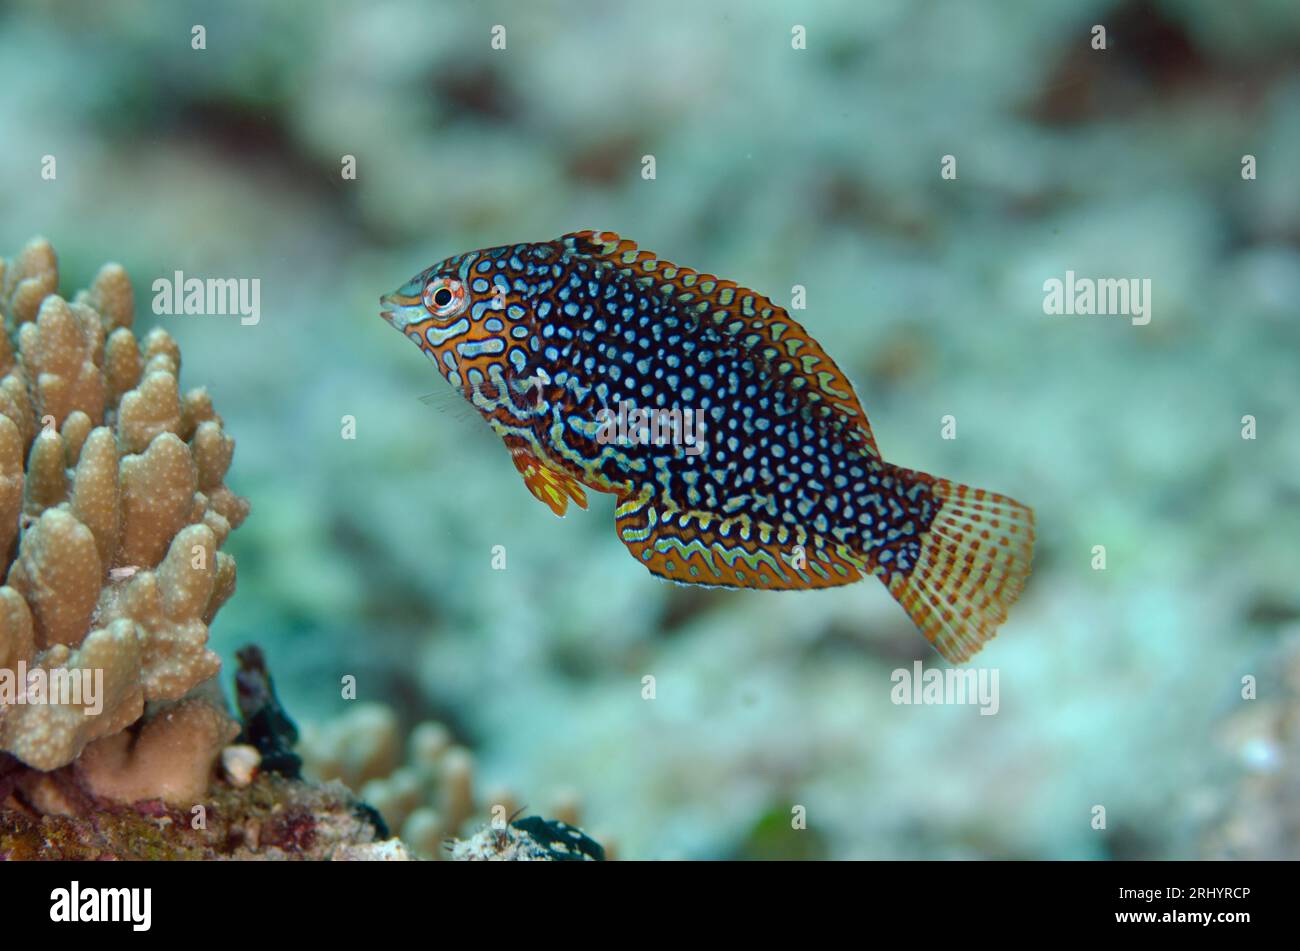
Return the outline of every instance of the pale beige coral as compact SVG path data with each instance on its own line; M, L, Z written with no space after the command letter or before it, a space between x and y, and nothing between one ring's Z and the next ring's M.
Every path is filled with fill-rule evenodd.
M24 489L24 512L34 518L49 508L65 501L67 490L66 461L67 452L63 438L59 432L53 429L42 429L32 444L28 457Z
M30 660L35 650L35 638L30 610L21 595L11 587L0 587L0 670L15 670L19 663ZM0 704L0 717L7 708Z
M163 371L178 377L180 372L181 358L179 347L171 336L162 328L156 327L147 334L141 345L141 351L145 361L145 372Z
M32 809L44 817L54 816L73 817L80 813L83 797L73 790L54 773L31 770L18 778L17 787L22 793L23 800Z
M0 335L0 551L7 586L0 589L0 666L14 668L21 661L49 670L93 662L106 671L105 711L91 718L73 705L0 705L0 748L45 771L71 762L91 738L109 736L139 718L145 701L176 700L219 670L219 659L206 648L208 624L235 587L235 561L217 550L248 513L248 503L224 485L234 446L204 389L179 392L180 350L172 336L158 327L138 343L132 331L134 295L123 268L106 264L89 287L69 302L58 296L57 260L47 241L32 241L13 262L0 262L0 306L10 333Z
M133 566L154 567L161 559L171 538L193 517L197 475L189 448L173 433L165 432L158 435L142 454L123 456L120 466L120 485L123 525L120 547L120 563Z
M106 382L95 361L103 346L103 329L98 315L86 305L71 305L52 293L41 304L36 321L21 325L18 336L20 357L31 388L35 414L43 426L59 427L71 411L80 410L92 418L102 418L105 406Z
M172 370L167 368L148 371L137 387L123 395L118 411L117 434L119 443L125 451L135 453L144 452L157 436L163 433L177 433L181 424L181 405L177 380Z
M18 428L24 445L30 442L38 428L38 422L33 412L31 402L27 390L26 378L20 367L11 362L0 382L0 413L9 418ZM4 335L0 335L0 340L5 340Z
M238 727L224 712L203 698L189 698L152 715L135 736L125 732L106 737L88 746L77 761L75 771L81 784L97 796L126 803L159 798L172 805L189 806L202 802L211 781L215 764L223 749L238 733Z
M85 442L95 425L87 414L79 410L74 410L66 418L61 429L61 433L66 450L65 465L69 468L75 467Z
M37 238L27 244L16 259L1 269L3 276L3 286L0 290L0 311L15 324L21 324L34 319L39 308L46 297L56 292L58 284L57 259L49 242L42 238Z
M106 331L112 332L119 328L130 328L133 322L134 310L133 288L124 269L116 263L109 263L102 266L90 288L77 292L76 303L84 305L99 314Z
M390 775L401 761L401 740L398 720L392 709L382 703L356 702L341 716L322 725L304 724L300 743L304 758L311 763L315 776L325 781L338 779L353 790L360 790L367 782Z
M120 517L117 448L112 432L106 427L99 427L92 431L84 442L73 476L71 495L71 513L84 525L92 531L102 563L111 563L119 545Z
M217 573L214 535L206 525L189 525L177 534L157 571L141 571L120 583L105 586L98 602L98 616L107 620L125 618L137 623L144 636L139 676L147 700L178 699L198 683L218 673L221 659L206 648L207 628L204 619L216 588Z
M106 342L103 368L110 398L116 403L139 383L142 371L142 361L138 346L133 334L125 327L113 331Z
M496 789L481 793L476 789L474 757L468 749L455 743L444 725L429 720L416 726L407 737L405 755L401 751L400 731L395 713L383 704L361 702L325 725L303 723L299 748L306 773L315 778L342 780L380 813L416 857L427 859L449 859L448 842L486 822L499 828L509 822L521 804L508 790ZM577 826L579 809L573 793L564 791L551 803L549 814Z
M20 517L22 512L24 492L23 439L19 429L12 419L5 415L0 415L0 559L7 563L12 555L14 544L18 534Z
M197 483L200 490L208 492L218 488L222 482L231 462L234 448L234 441L223 432L219 424L211 420L206 420L196 427L191 443L191 447L197 469Z
M76 645L86 636L98 598L103 572L92 532L73 516L59 509L49 509L23 536L18 557L10 569L7 583L24 597L32 610L38 647L45 649L55 644Z
M206 611L202 618L204 624L210 625L216 613L234 592L236 585L236 568L234 558L222 552L216 552L216 571L211 598ZM223 540L219 536L218 545Z
M12 705L0 721L0 746L36 769L49 770L65 765L92 740L121 731L141 716L144 696L139 681L141 649L138 627L126 619L90 632L75 650L60 643L37 655L29 667L44 671L47 683L57 674L81 680L79 697L66 698L64 702L21 703ZM83 682L87 672L95 679L90 685Z

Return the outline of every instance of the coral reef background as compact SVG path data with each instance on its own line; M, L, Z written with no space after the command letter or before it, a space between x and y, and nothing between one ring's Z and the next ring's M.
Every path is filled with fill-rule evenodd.
M237 646L258 641L311 750L360 716L340 684L349 675L387 734L426 739L438 720L454 758L472 750L479 781L539 810L573 797L627 857L1157 857L1296 854L1294 651L1285 636L1300 627L1300 320L1300 9L1293 2L897 3L530 4L347 0L312 18L288 2L0 4L0 248L10 255L39 233L58 247L64 292L92 286L104 260L120 261L135 284L138 338L161 326L184 350L186 376L207 385L240 449L227 481L257 512L222 546L239 564L239 592L214 620L208 645L230 666ZM559 522L529 496L495 438L450 396L429 365L377 318L376 295L448 253L591 227L618 230L668 258L746 283L787 302L793 284L807 287L808 310L796 314L855 381L887 458L1006 493L1036 506L1040 533L1033 579L1009 623L976 663L1000 669L1000 712L891 704L891 670L937 659L883 590L867 585L802 595L673 588L646 575L614 538L611 498ZM1065 273L1152 279L1152 322L1044 316L1042 283ZM261 321L151 315L151 281L176 273L262 280ZM401 797L399 753L354 774L400 818L443 830L457 807ZM1089 48L1095 23L1107 25L1109 50ZM1257 156L1258 179L1241 179L1242 155ZM807 808L808 829L790 830L792 806ZM958 159L957 180L939 177L944 154ZM1242 700L1242 677L1258 679L1259 700ZM793 25L807 27L807 50L791 49ZM1259 438L1241 439L1242 416L1256 417ZM944 415L956 416L958 439L940 438ZM206 50L191 48L193 25L206 26ZM490 48L493 26L506 26L506 49Z

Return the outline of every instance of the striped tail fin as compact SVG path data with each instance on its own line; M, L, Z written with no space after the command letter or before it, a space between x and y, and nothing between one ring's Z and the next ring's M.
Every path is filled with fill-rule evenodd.
M918 561L910 572L896 572L886 575L886 587L947 661L958 663L968 660L993 636L1022 591L1030 573L1034 538L1034 516L1032 510L1008 497L893 466L893 473L904 482L926 481L939 505L937 513L921 537Z

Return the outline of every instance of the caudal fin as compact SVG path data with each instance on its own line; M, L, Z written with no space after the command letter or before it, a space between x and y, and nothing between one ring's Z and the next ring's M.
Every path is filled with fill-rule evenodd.
M959 663L970 659L1005 621L1009 607L1017 600L1030 573L1034 535L1033 510L1008 497L908 470L894 469L903 480L926 480L940 506L930 525L922 535L918 561L909 573L895 572L885 577L888 589L946 660Z

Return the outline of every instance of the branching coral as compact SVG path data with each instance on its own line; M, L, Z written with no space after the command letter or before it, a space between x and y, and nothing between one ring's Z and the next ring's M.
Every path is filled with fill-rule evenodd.
M248 514L249 504L223 485L234 446L204 389L179 392L180 351L170 334L155 328L139 342L132 331L134 306L131 285L121 266L105 265L90 287L68 301L58 296L58 262L48 242L37 239L12 262L0 261L0 308L8 332L0 337L0 554L8 574L0 591L0 688L8 672L9 691L0 690L0 746L30 766L47 772L72 762L91 741L116 734L139 718L150 701L177 701L220 669L219 658L206 647L209 623L235 587L235 561L218 549ZM147 783L129 781L153 755L168 748L165 724L181 724L177 738L229 732L193 705L181 705L131 739L95 750L94 762L132 766L122 784L104 783L127 797L147 790ZM83 670L102 673L101 709L50 694L37 703L27 692L31 683Z
M201 698L184 700L151 716L135 737L125 732L106 737L88 746L76 762L76 771L84 788L102 798L125 802L155 799L182 806L201 801L209 787L213 761L225 745L235 738L239 727L217 707Z
M445 726L429 720L416 726L407 737L405 755L397 716L388 706L376 703L359 703L341 717L323 725L304 724L300 748L306 772L324 780L340 780L380 813L416 857L466 859L491 857L547 859L546 848L510 823L520 805L510 792L501 789L480 795L476 790L474 760L469 750L454 743ZM547 805L561 825L577 826L579 810L576 797L564 792ZM461 836L466 840L458 850L451 846Z

